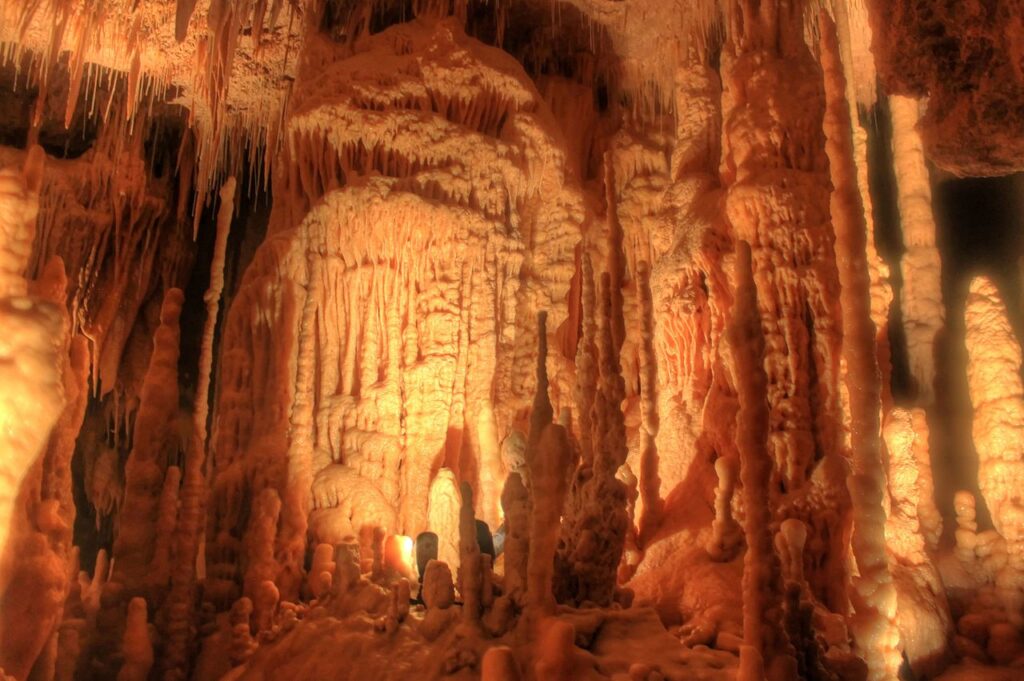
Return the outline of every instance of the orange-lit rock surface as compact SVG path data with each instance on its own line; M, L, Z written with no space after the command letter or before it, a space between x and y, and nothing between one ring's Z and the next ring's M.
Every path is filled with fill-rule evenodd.
M347 679L541 681L1016 679L1024 665L1024 518L1017 489L1024 483L1020 221L1017 179L978 180L1020 168L1024 11L1015 0L983 2L732 0L0 0L0 676L18 681Z
M1005 543L995 577L995 585L1010 622L1019 627L1022 623L1021 605L1024 600L1024 565L1019 548L1024 541L1024 506L1014 483L1024 471L1024 454L1018 434L1024 426L1024 389L1020 377L1021 355L1020 343L1012 332L1000 294L991 280L980 276L971 282L966 311L966 343L968 351L968 383L974 411L973 437L978 453L978 487L991 516L993 528Z

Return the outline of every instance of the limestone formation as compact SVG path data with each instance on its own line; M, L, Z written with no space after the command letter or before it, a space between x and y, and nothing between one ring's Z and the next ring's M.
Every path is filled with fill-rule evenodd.
M1019 177L1024 139L1024 7L1019 0L103 0L0 0L0 678L30 681L277 679L550 681L1006 679L1024 664L1024 444Z

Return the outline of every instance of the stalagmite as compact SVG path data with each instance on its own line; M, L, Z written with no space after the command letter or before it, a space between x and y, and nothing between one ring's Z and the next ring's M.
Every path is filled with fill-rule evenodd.
M232 663L236 665L244 663L252 654L256 644L252 637L250 620L253 609L252 601L247 597L243 597L234 603L229 614L229 620L231 627L231 636L230 655Z
M715 519L712 527L713 535L708 547L709 554L716 560L730 561L736 555L742 545L742 529L733 517L732 510L732 504L736 483L737 462L730 457L721 457L715 461L715 468L718 478L718 485L715 496Z
M518 473L512 472L506 480L501 499L506 525L506 536L503 554L504 558L505 589L520 605L524 601L527 583L527 570L529 551L529 529L531 516L529 494Z
M851 543L859 574L853 577L850 599L854 610L850 623L855 642L868 665L870 679L893 679L900 667L899 632L895 623L897 599L886 553L885 512L883 505L886 482L880 448L880 378L875 350L875 329L870 314L870 281L864 257L867 238L863 207L858 189L852 146L850 115L846 100L846 83L839 57L834 24L826 12L820 14L822 67L824 74L827 103L824 125L833 189L830 206L835 233L844 336L843 355L848 367L846 382L850 397L851 444L853 473L848 483L852 502L854 525Z
M122 644L122 653L124 661L117 676L117 681L146 681L153 663L153 649L148 627L146 602L143 598L135 597L129 603L124 636Z
M599 375L596 340L597 330L597 300L593 266L589 253L585 251L582 256L580 276L582 277L581 294L582 318L581 322L582 332L579 340L576 356L577 378L574 394L576 405L581 455L584 463L593 462L593 400L596 395Z
M428 609L436 608L443 609L450 607L454 600L454 592L453 579L449 567L443 562L433 560L428 563L424 573L421 591L421 597Z
M1024 475L1024 399L1018 186L1024 137L1024 12L1020 1L588 0L175 0L0 0L0 678L24 681L124 679L410 681L448 678L549 681L1011 679L1024 662L1024 513L1016 491Z
M155 526L155 545L147 576L147 581L157 587L161 587L166 584L170 576L174 533L176 529L181 478L180 469L176 466L172 466L167 469L157 507L157 520Z
M640 293L641 314L643 327L641 357L641 393L642 415L641 432L642 442L641 446L640 497L643 503L641 515L638 520L641 536L646 534L659 523L663 505L660 496L660 482L658 471L657 437L659 428L657 409L657 367L654 348L654 316L652 294L650 290L650 265L645 261L640 263L638 270L637 287Z
M430 485L428 514L430 530L438 535L438 559L455 568L460 564L459 534L460 530L460 514L463 504L457 481L451 469L441 468Z
M1011 328L1002 298L992 281L985 277L977 277L971 282L965 310L968 384L971 402L974 408L973 437L978 454L978 487L991 516L993 526L1007 544L1008 560L995 579L1001 600L1012 623L1019 627L1024 621L1024 508L1015 482L1024 476L1024 388L1020 375L1022 363L1021 346Z
M935 340L944 323L941 285L941 264L936 243L936 227L932 212L932 192L920 136L917 130L919 103L914 99L893 95L889 100L892 123L892 142L901 226L905 251L900 261L902 284L900 295L900 309L905 332L910 371L917 385L919 404L929 404L933 400L935 373Z
M140 397L140 404L135 423L135 436L132 449L125 467L125 496L122 506L122 521L113 547L114 569L113 580L130 589L136 589L144 583L156 542L155 531L158 520L159 498L171 453L169 449L172 423L178 409L178 385L177 376L180 334L179 320L184 299L183 293L177 289L170 289L165 296L160 314L160 325L154 337L152 354Z
M975 551L977 544L977 534L978 526L976 520L976 508L974 496L970 492L962 490L957 492L954 497L954 506L956 517L957 528L955 532L955 552L960 561L965 565L972 565L975 561L976 556Z
M734 363L734 375L740 406L737 418L737 444L740 454L740 472L745 510L743 529L747 547L744 556L743 585L743 644L740 651L740 670L737 678L748 681L764 678L777 681L796 678L796 662L782 623L782 580L779 560L773 548L773 540L769 526L770 516L768 491L773 465L766 449L769 416L766 401L766 376L762 366L765 350L765 341L762 335L749 245L741 241L737 243L736 268L737 286L733 320L728 335Z
M553 569L552 564L557 546L559 519L566 494L568 469L571 459L571 451L565 428L556 424L550 424L544 428L531 458L531 475L533 500L531 518L527 586L527 606L545 613L550 612L554 606L554 596L552 590Z
M910 411L911 425L914 433L912 451L916 465L918 494L917 515L927 548L931 551L937 551L943 532L943 518L936 504L935 491L932 470L933 465L929 443L930 434L925 411L921 409L914 409Z
M504 646L489 648L483 657L481 671L481 681L520 681L521 677L518 665L511 649Z
M889 507L887 511L886 534L891 569L897 594L897 618L904 655L914 671L922 675L933 673L941 668L945 645L952 633L951 616L939 573L928 551L937 548L937 543L929 547L924 525L920 521L920 509L929 507L923 497L933 492L930 484L921 484L922 470L930 471L930 464L922 467L917 450L922 447L916 421L924 415L918 410L911 411L896 409L887 418L883 433L888 462L887 469Z
M801 521L794 519L788 519L780 524L780 530L776 537L776 547L779 551L783 571L786 581L800 583L804 582L803 561L803 555L807 537L807 530Z
M267 580L274 581L280 569L274 550L273 540L278 525L281 506L280 498L274 489L268 488L262 491L254 503L245 540L249 547L250 562L245 575L244 592L252 597L263 582Z
M473 507L473 489L466 481L461 484L462 502L459 519L459 592L463 601L462 613L464 622L470 625L478 625L481 611L482 569L481 554L477 538L477 529Z
M334 547L329 544L318 544L313 553L313 558L308 577L309 588L314 598L321 600L326 594L330 592L336 567L334 560Z
M572 459L568 435L564 427L551 422L553 414L548 396L546 326L546 315L542 313L538 318L537 390L531 415L530 437L526 452L531 484L531 501L528 557L526 581L526 607L540 615L552 613L555 605L553 586L554 569L553 564L558 543L560 521L563 509Z

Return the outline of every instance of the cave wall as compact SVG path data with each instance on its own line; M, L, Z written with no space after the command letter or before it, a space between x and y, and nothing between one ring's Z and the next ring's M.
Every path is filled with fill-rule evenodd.
M1020 8L1013 3L841 2L822 16L801 3L578 0L485 8L474 3L178 3L0 4L0 59L13 96L0 112L1 221L10 384L39 392L37 422L13 396L4 412L23 421L7 476L10 537L4 550L0 667L17 678L53 672L81 679L152 673L180 679L218 657L242 665L256 647L222 633L231 621L254 634L366 572L379 577L405 538L436 531L461 593L490 593L465 574L493 577L465 537L464 515L533 539L529 576L502 563L507 612L552 616L554 603L649 606L685 647L709 645L746 670L761 664L781 675L892 678L902 661L925 677L961 661L1007 664L1021 658L1019 502L1001 480L1017 475L1021 400L1020 373L1018 296L967 278L989 266L948 255L931 198L940 172L979 177L1016 171ZM963 384L956 418L971 422L975 462L949 445L944 386ZM887 176L899 234L876 234L871 181ZM46 611L20 631L12 626L36 589L47 592ZM499 629L493 602L462 608L471 625ZM948 281L955 269L964 302L951 308ZM964 344L959 361L943 361L942 343ZM891 143L891 170L868 152ZM37 382L20 357L46 368Z

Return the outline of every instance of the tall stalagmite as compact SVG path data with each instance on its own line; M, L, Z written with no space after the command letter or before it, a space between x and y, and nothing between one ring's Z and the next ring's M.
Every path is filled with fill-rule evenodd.
M1022 363L1021 346L1010 325L1002 298L992 280L986 277L977 277L971 282L966 305L966 344L969 357L967 367L969 393L974 410L973 440L978 453L978 487L991 515L993 526L1006 543L1008 560L996 576L996 583L1003 605L1010 620L1019 626L1024 618L1024 509L1017 482L1024 474L1024 388L1020 375Z
M864 255L868 238L863 206L858 188L849 108L846 102L846 83L841 64L834 23L825 11L820 14L821 58L827 101L824 126L833 189L830 203L840 284L843 328L843 355L847 365L846 383L850 398L852 473L849 483L854 523L851 545L858 572L852 579L851 600L854 612L850 620L851 630L860 653L868 664L869 678L878 681L895 678L900 665L899 632L895 621L897 601L886 550L884 494L886 490L886 476L882 460L880 436L880 377L875 346L875 327L871 317L870 278Z
M561 600L579 603L586 602L607 606L613 599L617 573L630 520L626 513L626 488L616 475L627 456L625 424L621 408L625 391L615 339L616 302L612 292L612 277L605 273L601 279L597 337L598 363L596 367L599 376L591 417L593 452L593 461L581 463L574 476L559 540L557 597Z
M737 284L733 317L728 334L734 365L734 376L740 407L737 417L737 445L740 457L740 472L745 510L743 526L746 543L743 577L743 644L740 650L740 670L738 678L742 681L755 681L760 678L779 681L797 678L797 664L783 624L783 595L781 565L773 543L769 490L773 472L772 462L766 446L770 412L767 407L767 378L764 370L765 342L761 329L757 292L751 265L751 249L745 241L738 241L735 268Z

